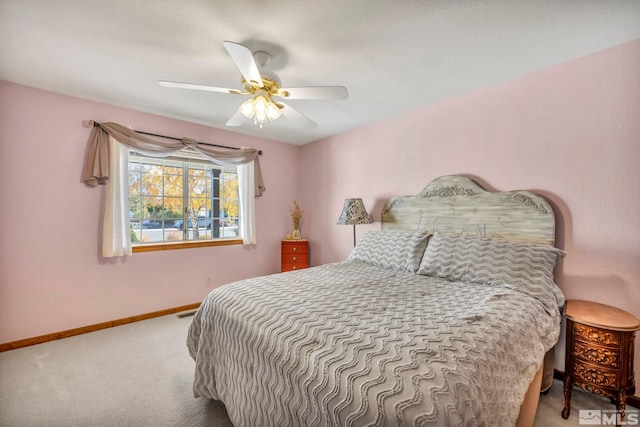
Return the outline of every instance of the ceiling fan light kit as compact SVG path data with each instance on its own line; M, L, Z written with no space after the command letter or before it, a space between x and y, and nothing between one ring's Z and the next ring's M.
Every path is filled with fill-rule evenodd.
M227 121L226 126L241 126L244 121L243 117L250 119L261 127L265 123L278 119L282 114L301 127L310 128L318 127L316 123L289 105L282 102L275 102L272 97L288 99L343 100L348 98L348 92L346 88L341 86L321 86L313 87L281 88L281 82L276 73L266 67L272 58L268 52L260 51L253 53L245 46L234 42L224 41L223 45L242 74L242 83L245 93L238 90L190 83L184 83L160 80L159 85L166 87L219 92L237 95L252 95L252 97L241 104L237 113Z
M281 113L278 107L267 94L266 96L262 95L258 95L243 102L238 110L246 117L254 120L254 123L262 125L264 123L275 120L280 117Z

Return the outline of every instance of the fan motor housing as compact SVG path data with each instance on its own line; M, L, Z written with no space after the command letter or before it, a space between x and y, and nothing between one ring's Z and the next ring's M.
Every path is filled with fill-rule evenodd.
M263 87L261 88L255 84L249 83L242 77L242 83L247 92L252 94L261 89L267 92L269 95L276 96L287 97L287 91L280 91L280 80L275 73L268 73L261 70L261 76L263 84Z

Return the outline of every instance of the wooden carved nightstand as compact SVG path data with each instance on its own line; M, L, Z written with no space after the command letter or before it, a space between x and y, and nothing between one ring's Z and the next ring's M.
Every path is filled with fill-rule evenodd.
M310 266L309 242L305 239L299 240L283 240L281 246L281 271L283 272L307 268Z
M627 396L633 395L635 391L633 361L634 363L634 345L635 331L640 330L640 321L636 317L625 311L599 303L577 300L568 300L565 307L566 329L566 351L564 389L564 408L561 416L566 419L570 413L571 392L574 385L592 393L611 398L615 401L617 410L624 414Z

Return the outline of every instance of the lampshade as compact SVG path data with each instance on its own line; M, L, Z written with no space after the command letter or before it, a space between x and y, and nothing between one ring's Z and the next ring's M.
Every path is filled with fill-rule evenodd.
M353 225L353 234L354 248L356 245L356 233L355 226L358 224L367 224L372 223L372 221L364 206L363 202L361 198L346 198L344 204L343 209L337 222L338 225Z
M361 198L346 198L344 204L343 209L337 222L338 225L367 224L372 223L372 221L364 206L363 202Z

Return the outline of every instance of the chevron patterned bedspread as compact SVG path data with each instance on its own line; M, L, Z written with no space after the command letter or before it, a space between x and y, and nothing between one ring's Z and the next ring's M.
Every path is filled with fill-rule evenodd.
M208 295L193 319L186 343L195 362L194 395L223 401L234 426L489 426L514 425L526 391L546 352L558 341L561 320L559 310L548 310L558 305L553 282L548 286L533 285L525 290L502 285L455 282L372 265L357 261L346 261L302 270L239 281L216 289Z

